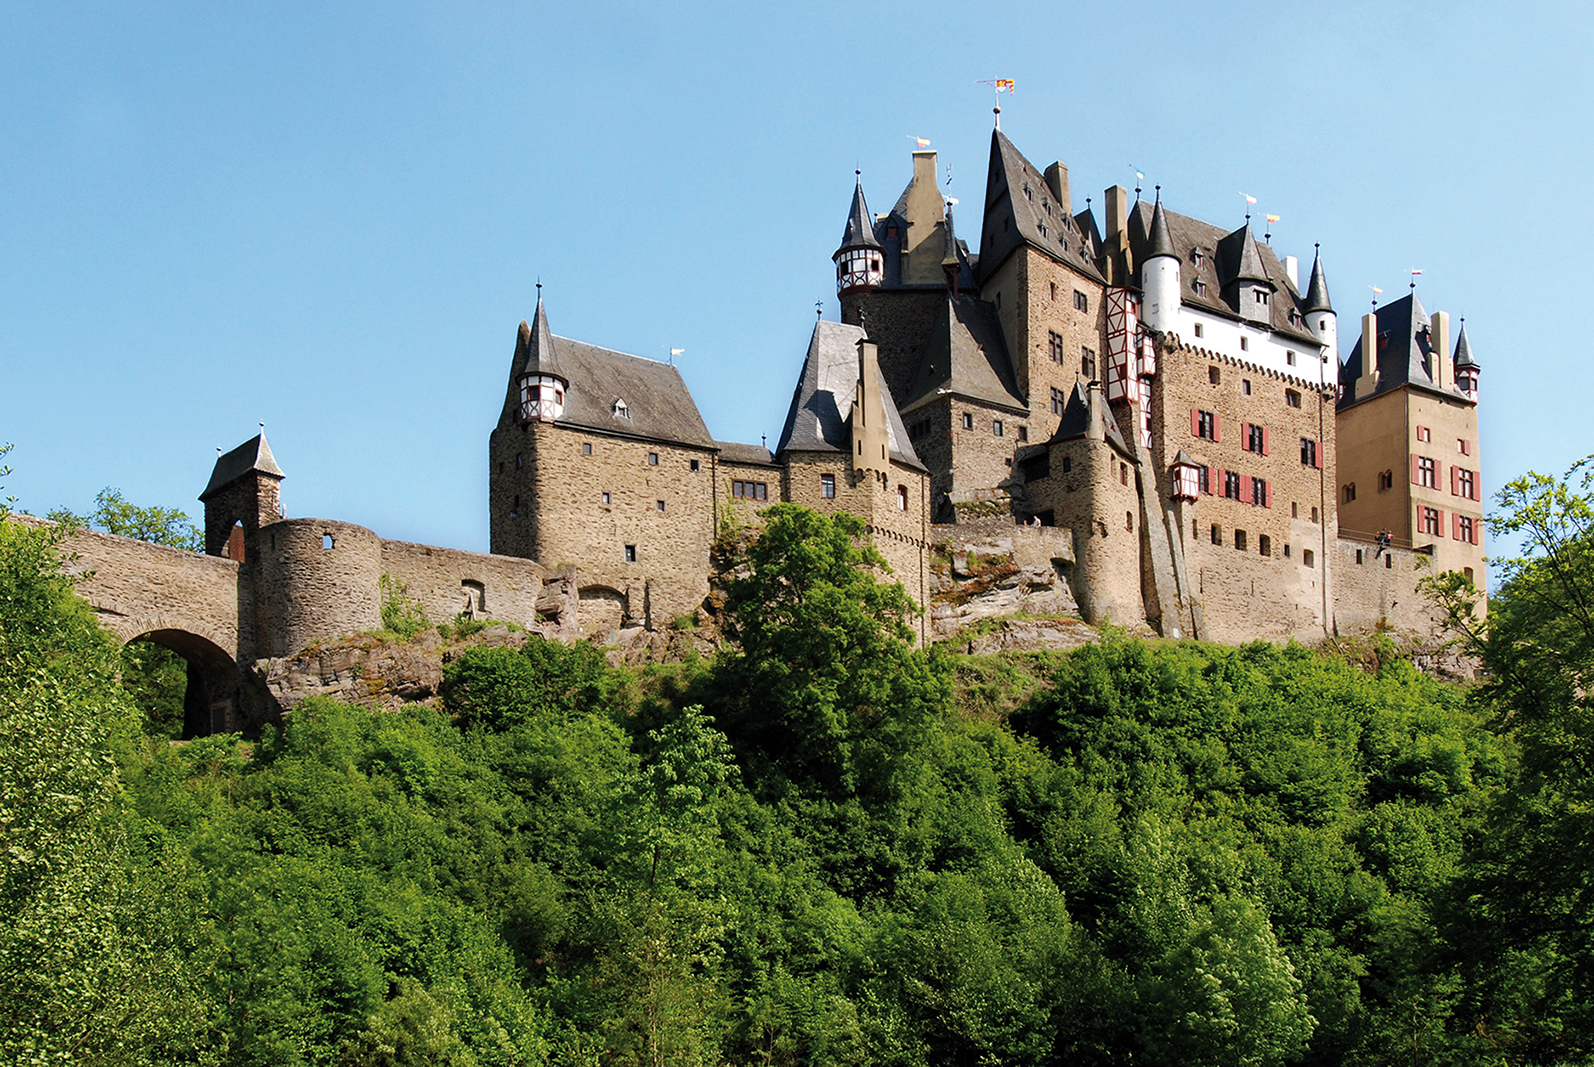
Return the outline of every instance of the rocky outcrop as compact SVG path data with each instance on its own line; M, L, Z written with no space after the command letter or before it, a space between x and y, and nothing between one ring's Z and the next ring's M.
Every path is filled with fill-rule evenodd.
M976 629L984 636L997 631L989 624L998 619L1070 619L1077 621L1078 609L1067 578L1074 561L1071 530L1048 527L1017 526L1011 519L999 517L986 522L970 522L936 529L945 537L932 564L933 584L930 611L934 641L956 640ZM1042 641L1046 627L1020 627L1026 642ZM1071 647L1078 642L1069 637L1057 636L1063 644L1033 644L1025 647Z

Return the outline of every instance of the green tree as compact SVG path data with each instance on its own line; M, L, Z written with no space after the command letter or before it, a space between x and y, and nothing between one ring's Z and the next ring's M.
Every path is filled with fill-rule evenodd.
M106 487L96 495L94 509L86 515L77 515L62 507L53 511L47 516L54 521L87 526L111 534L194 551L204 551L204 534L192 523L186 513L178 509L155 506L138 506L126 500L118 488Z
M1487 519L1493 537L1522 544L1521 556L1495 561L1502 582L1483 617L1472 583L1456 575L1443 575L1428 586L1445 607L1464 645L1487 669L1478 697L1492 712L1497 728L1521 747L1520 773L1491 809L1489 826L1477 839L1454 903L1452 933L1473 989L1475 1018L1518 1057L1533 1062L1559 1062L1594 1054L1594 842L1587 829L1594 806L1594 457L1588 457L1559 478L1531 472L1508 483L1497 496L1501 509Z
M919 611L900 584L876 577L885 560L863 539L863 522L848 514L823 515L795 505L781 504L762 511L766 527L748 550L749 573L733 582L727 597L728 630L737 647L721 656L714 671L725 730L750 768L749 781L764 782L764 772L843 798L861 791L888 792L904 757L919 745L941 714L950 695L950 666L939 654L916 649L908 620Z

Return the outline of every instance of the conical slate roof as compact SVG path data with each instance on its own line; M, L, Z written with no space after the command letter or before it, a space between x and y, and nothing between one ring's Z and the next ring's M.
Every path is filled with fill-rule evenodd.
M1464 320L1462 320L1454 351L1453 364L1458 369L1465 367L1475 368L1479 366L1474 360L1465 327Z
M1088 434L1090 413L1090 399L1086 384L1082 381L1076 381L1057 428L1048 443L1058 443L1084 437ZM1101 413L1105 440L1126 457L1133 456L1114 418L1110 407L1103 397Z
M1247 281L1271 284L1263 263L1263 257L1248 222L1239 229L1230 234L1220 243L1219 252L1225 283Z
M1333 312L1327 288L1320 250L1318 249L1315 255L1308 288L1305 298L1304 308L1305 312L1324 311Z
M198 499L202 501L252 472L280 479L286 477L276 463L263 432L253 439L218 457L211 478Z
M1170 235L1166 217L1161 204L1159 190L1156 199L1147 247L1143 258L1147 260L1161 256L1167 256L1178 258Z
M859 248L880 249L881 246L874 232L872 217L869 213L861 186L861 175L857 183L843 238L837 253Z
M549 327L539 284L537 304L532 325L522 322L519 327L514 363L516 376L533 375L547 375L557 377L568 384L570 378L561 366Z

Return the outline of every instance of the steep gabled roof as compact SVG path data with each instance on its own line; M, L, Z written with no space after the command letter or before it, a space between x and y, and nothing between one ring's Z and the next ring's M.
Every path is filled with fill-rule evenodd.
M880 249L881 245L874 231L874 221L868 210L862 189L860 176L857 183L842 241L837 252L858 248Z
M1084 238L1077 220L1068 215L1068 205L1058 204L1043 176L999 130L993 130L979 258L982 277L998 267L1016 247L1025 244L1097 281L1104 281L1092 242Z
M947 393L1017 411L1028 411L1019 390L994 306L964 293L955 299L948 293L939 320L931 333L919 365L905 393L902 408L910 411L937 395Z
M1365 375L1362 341L1359 336L1347 360L1340 368L1340 381L1343 388L1338 407L1342 408L1406 385L1450 398L1468 399L1464 393L1452 386L1440 388L1433 379L1434 361L1445 357L1431 348L1430 319L1415 293L1377 309L1377 348L1375 365L1380 375L1376 389L1369 397L1356 395L1356 381Z
M286 476L276 463L263 432L261 434L217 458L210 480L198 499L202 501L250 473L258 473L281 480Z
M1240 228L1225 236L1218 244L1217 254L1219 275L1224 285L1246 281L1272 284L1264 266L1258 244L1248 222Z
M866 334L860 327L820 319L811 336L808 352L774 455L779 456L791 451L851 452L850 418L856 392L859 366L858 343ZM898 410L882 377L877 383L887 414L887 446L891 459L922 470L926 469L912 448Z
M716 446L676 366L565 338L555 337L562 363L568 374L563 413L557 423L651 440L710 448Z
M1180 265L1181 304L1232 319L1237 318L1237 306L1227 299L1226 284L1234 280L1239 261L1248 250L1253 260L1242 269L1274 287L1274 299L1270 300L1271 330L1300 340L1304 346L1320 344L1305 326L1303 300L1271 246L1249 238L1248 249L1241 245L1240 237L1250 232L1247 226L1233 233L1163 207L1165 224ZM1128 228L1137 271L1136 284L1140 284L1139 269L1145 262L1154 216L1154 206L1139 200L1130 212ZM1230 249L1238 254L1234 266L1228 272L1219 272L1219 245L1232 238ZM1303 317L1299 325L1290 323L1291 310Z
M1088 390L1084 381L1076 381L1057 428L1047 443L1059 443L1086 437L1088 433L1090 416L1090 403ZM1105 440L1128 459L1134 457L1116 423L1110 406L1103 397L1100 403Z

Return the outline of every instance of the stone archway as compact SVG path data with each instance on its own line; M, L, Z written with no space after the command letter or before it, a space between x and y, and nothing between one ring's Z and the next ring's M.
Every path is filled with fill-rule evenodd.
M186 630L163 628L144 631L125 643L147 641L161 646L180 656L187 664L187 685L184 698L184 735L185 739L238 729L242 725L238 669L232 655L209 639Z
M627 624L631 613L630 597L628 593L606 586L594 584L580 586L577 619L580 634L584 637L606 637Z

